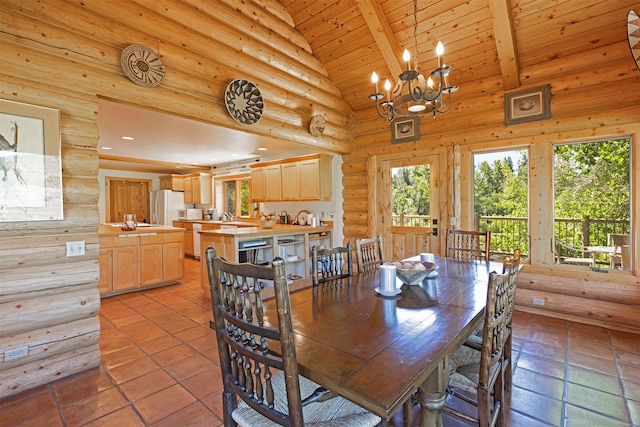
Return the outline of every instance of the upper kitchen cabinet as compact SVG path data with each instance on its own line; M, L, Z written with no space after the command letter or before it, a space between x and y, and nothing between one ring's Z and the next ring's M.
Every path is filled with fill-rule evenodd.
M185 175L183 180L184 184L184 204L212 204L212 175L202 173L200 174L195 174Z
M331 166L332 158L328 155L320 154L316 156L299 161L300 200L310 200L330 201L332 198L332 170Z
M252 166L251 176L252 180L252 201L330 201L332 197L332 172L331 168L332 156L323 154L316 154L302 157L281 160L263 164L259 166Z
M184 191L184 175L173 174L171 175L165 175L159 177L159 184L160 190Z

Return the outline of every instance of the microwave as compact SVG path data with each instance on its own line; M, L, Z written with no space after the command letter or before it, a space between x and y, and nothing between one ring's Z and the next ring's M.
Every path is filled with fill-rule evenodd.
M193 220L202 220L203 216L202 209L188 208L190 209L182 209L178 211L178 218L180 219Z

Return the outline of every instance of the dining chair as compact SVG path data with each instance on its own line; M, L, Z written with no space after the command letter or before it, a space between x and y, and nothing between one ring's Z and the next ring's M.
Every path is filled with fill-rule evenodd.
M509 273L490 272L489 277L487 299L484 318L480 356L479 362L472 362L458 365L451 374L447 391L449 395L477 407L477 417L450 406L443 407L444 411L465 420L477 423L481 427L499 425L504 425L504 370L506 365L511 363L511 356L506 351L506 343L508 335L508 314L509 306L508 297L510 285L509 280Z
M608 246L613 246L613 251L611 255L610 268L613 269L618 267L624 270L629 269L629 265L630 259L628 249L623 255L623 249L625 246L628 248L630 244L630 235L626 234L608 234Z
M375 269L384 262L382 237L379 235L373 238L357 239L355 240L356 248L356 254L358 269L358 273Z
M490 261L490 245L491 233L488 229L486 232L462 230L457 230L447 229L446 248L446 257L461 260L475 260Z
M298 373L290 300L284 261L280 258L275 258L270 266L261 266L248 263L234 264L216 256L214 248L210 247L205 251L212 302L213 316L210 327L215 330L223 382L223 409L224 425L228 427L239 425L244 427L300 426L306 425L305 421L319 427L340 426L352 426L371 427L379 424L382 419L363 408L321 387ZM274 286L278 325L265 325L261 285L270 283Z
M346 247L336 247L329 249L324 248L320 249L316 246L312 246L312 275L313 285L316 286L321 283L349 277L353 275L352 255L352 244L349 242Z

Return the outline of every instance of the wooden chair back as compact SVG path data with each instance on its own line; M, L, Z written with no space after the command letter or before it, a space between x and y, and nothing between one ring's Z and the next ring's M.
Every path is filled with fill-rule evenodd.
M353 275L352 255L352 244L349 242L346 247L337 247L330 249L320 249L316 246L312 246L312 275L313 285L316 286L320 283L343 278L349 277Z
M630 235L626 234L608 234L608 246L613 246L613 253L611 256L611 269L615 268L618 266L624 270L629 269L630 259L629 253Z
M213 248L206 249L206 257L214 320L209 324L215 330L223 380L223 411L225 420L231 420L231 414L237 407L237 396L253 409L273 421L282 425L303 426L303 413L291 315L291 306L284 262L281 258L274 259L271 266L260 266L248 263L234 264L217 257ZM264 314L261 293L261 282L273 281L278 315L278 328L264 325ZM274 409L274 389L271 378L278 369L285 373L288 415ZM280 357L269 351L271 345L279 346Z
M508 278L508 283L507 300L508 306L506 314L507 334L505 338L504 353L505 362L503 366L504 378L504 389L510 391L512 387L512 373L513 367L511 362L512 358L513 340L512 320L515 303L515 297L517 286L517 282L520 269L520 261L521 251L515 248L513 256L508 256L503 259L503 274L507 274Z
M379 235L374 238L356 239L355 243L356 245L356 254L358 269L359 273L366 271L374 270L384 263L382 237Z
M503 403L504 391L503 371L505 364L511 363L510 355L505 354L505 348L510 332L508 325L509 304L508 300L509 288L509 273L501 274L492 271L489 276L489 286L484 320L478 382L478 414L481 425L495 425L492 421L504 419ZM504 425L504 422L498 421L497 425Z
M487 230L486 232L461 230L455 230L447 229L447 234L446 245L447 250L446 257L459 260L473 260L490 261L490 246L491 232Z

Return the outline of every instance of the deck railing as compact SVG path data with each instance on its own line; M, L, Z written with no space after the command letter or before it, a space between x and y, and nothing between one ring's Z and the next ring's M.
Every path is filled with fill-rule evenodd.
M608 239L609 234L630 234L630 219L593 219L588 216L581 219L577 218L555 218L554 237L572 246L610 246ZM476 215L476 228L482 231L490 230L492 234L491 241L491 254L495 256L502 256L512 253L515 248L521 248L523 258L528 258L529 239L528 232L528 218L524 217L489 216ZM420 227L431 227L431 219L430 215L393 215L393 226ZM609 262L605 254L599 254L596 258L597 263L605 265ZM569 253L561 253L560 256L583 256L583 254Z

